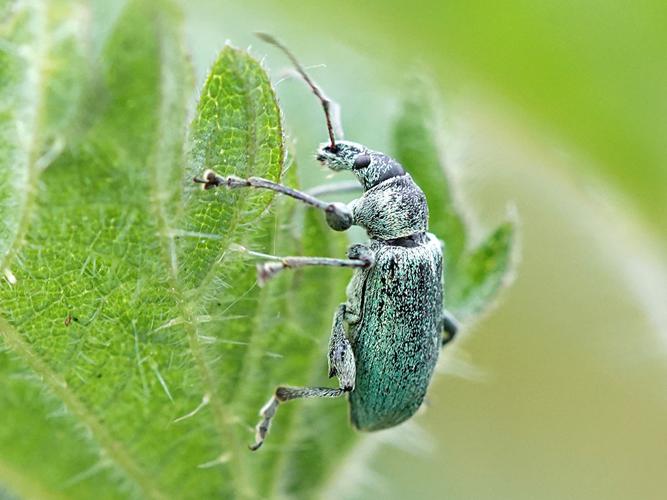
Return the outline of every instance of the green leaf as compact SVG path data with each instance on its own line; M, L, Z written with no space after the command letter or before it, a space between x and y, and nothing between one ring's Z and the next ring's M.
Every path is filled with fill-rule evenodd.
M4 263L15 245L21 241L27 226L39 173L51 163L65 146L69 126L78 109L84 87L81 75L85 75L86 64L85 49L86 18L84 6L79 2L54 1L50 2L8 2L0 7L0 115L0 270L6 269Z
M511 282L513 275L514 256L517 252L516 225L512 220L500 225L477 248L469 248L469 231L452 191L452 184L443 161L437 134L440 128L434 110L437 106L427 84L421 80L412 80L393 129L393 136L397 158L422 188L428 201L430 214L430 230L445 243L445 273L446 307L461 321L470 321L485 311L493 302L502 288Z
M80 2L3 2L0 26L0 258L1 286L3 293L15 280L10 264L22 245L33 214L39 174L55 159L66 144L68 128L79 105L83 87L82 80L75 78L85 67L84 49L86 28L85 11ZM43 390L43 380L59 383L50 373L30 370L22 360L3 346L0 334L0 422L0 483L10 490L26 498L64 498L63 490L77 497L91 496L108 497L115 480L103 470L104 459L90 446L81 429L81 422L68 416L63 409L63 400ZM97 486L93 489L78 479L89 473L96 474ZM6 331L11 328L4 320L0 320L0 330Z
M290 304L293 275L288 272L278 275L260 291L254 317L249 317L248 348L236 391L235 406L247 429L243 436L248 444L254 439L254 434L250 432L259 421L258 412L273 393L277 385L286 381L298 368L297 359L302 342L291 315ZM260 452L248 457L255 494L265 498L274 486L277 479L276 470L283 446L289 446L289 437L286 433L276 432L273 426L270 438ZM292 255L298 252L297 236L293 221L297 207L292 199L286 197L274 199L273 212L270 222L274 231L272 240L266 242L259 248L276 255ZM286 170L284 181L291 186L296 186L296 166L291 164ZM280 425L286 424L293 414L280 408ZM253 272L256 266L249 265Z
M251 328L248 332L248 351L235 393L234 405L241 419L250 426L257 424L257 413L279 384L300 385L326 385L335 386L336 382L327 379L327 345L335 309L345 298L345 287L351 276L351 270L312 267L280 274L261 290ZM312 497L330 473L346 456L349 447L359 436L350 427L346 403L341 400L329 401L297 401L280 407L278 416L273 423L270 436L260 452L251 456L248 462L255 491L261 498L278 497L286 494L302 498ZM278 199L274 210L275 214L273 240L264 243L264 249L277 255L344 256L348 243L347 235L331 232L321 213L295 204L291 199ZM288 166L285 181L287 185L298 187L295 164Z
M456 279L451 281L448 290L448 299L457 318L463 321L469 320L484 313L502 288L510 283L513 279L514 252L516 228L514 222L506 222L501 225L472 251L464 255L459 264L459 271Z
M241 175L257 174L278 180L284 159L279 108L265 72L249 55L231 48L224 49L207 80L191 131L192 162L183 170L186 109L191 97L191 78L180 31L180 17L168 2L153 3L130 1L106 45L100 63L97 113L89 128L46 171L34 170L26 161L14 169L37 190L15 232L26 235L20 239L7 232L1 238L16 250L7 254L5 265L12 277L0 287L1 390L0 439L0 482L23 498L59 496L73 498L136 496L151 498L252 496L255 487L248 475L246 440L251 437L241 420L235 399L239 368L252 362L247 341L259 302L253 269L230 251L230 244L270 240L275 229L266 211L272 197L259 193L202 192L190 180L206 166ZM13 186L2 185L3 196L14 196ZM10 85L23 86L3 78L3 93Z

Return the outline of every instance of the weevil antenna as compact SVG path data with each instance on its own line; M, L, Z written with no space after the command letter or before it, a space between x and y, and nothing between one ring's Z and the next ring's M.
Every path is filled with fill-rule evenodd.
M259 38L268 43L275 46L285 53L295 67L297 71L316 96L320 101L324 110L328 132L330 140L330 147L334 152L337 148L335 141L334 130L331 115L331 102L322 92L316 83L310 78L292 52L283 44L271 35L260 32L255 33Z

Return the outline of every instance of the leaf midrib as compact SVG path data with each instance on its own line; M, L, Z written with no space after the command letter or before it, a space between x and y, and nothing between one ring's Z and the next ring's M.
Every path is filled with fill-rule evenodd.
M214 425L222 442L227 439L233 454L238 456L241 451L234 432L230 431L232 420L232 416L223 403L212 371L206 359L205 350L199 340L199 324L195 310L196 305L183 288L178 273L179 265L173 237L174 233L168 222L164 202L170 200L169 191L160 191L162 184L158 182L151 183L152 193L150 204L156 216L162 256L168 269L174 291L176 305L184 322L190 350L212 409ZM169 122L169 99L165 98L166 92L163 77L160 82L162 99L159 115L158 137L165 137L164 130ZM235 470L231 477L238 486L236 491L244 491L247 475L239 460L232 460L231 465ZM162 174L159 160L161 156L159 148L164 146L160 140L148 164L153 180ZM160 36L161 60L166 59L164 37ZM195 289L199 292L204 283ZM186 136L184 125L182 137ZM162 36L162 26L158 27Z

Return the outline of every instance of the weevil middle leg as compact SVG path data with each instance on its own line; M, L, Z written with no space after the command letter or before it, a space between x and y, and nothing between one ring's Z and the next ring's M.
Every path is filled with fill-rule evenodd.
M258 282L261 286L265 283L279 272L285 269L291 269L309 266L326 266L356 268L366 268L372 265L372 261L363 259L344 259L321 257L285 256L287 257L276 257L276 260L257 265L258 277Z

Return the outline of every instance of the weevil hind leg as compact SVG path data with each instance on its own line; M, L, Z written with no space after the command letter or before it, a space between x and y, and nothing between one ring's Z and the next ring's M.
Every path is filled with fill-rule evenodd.
M459 323L449 311L445 310L444 309L440 321L440 329L442 333L442 345L443 347L454 339L459 329Z
M279 405L290 400L304 398L335 398L344 395L347 391L344 389L338 389L322 387L295 387L279 386L273 395L260 411L261 420L256 427L255 443L248 447L253 451L258 450L264 442L268 433L272 421L275 416Z
M279 386L273 395L260 411L261 420L256 427L255 443L249 448L254 451L261 447L267 435L272 421L280 404L293 399L308 398L332 398L339 397L354 389L356 374L355 359L351 345L345 333L344 324L346 312L346 304L341 304L335 312L329 345L329 377L337 376L339 383L339 389L323 387L295 387Z

